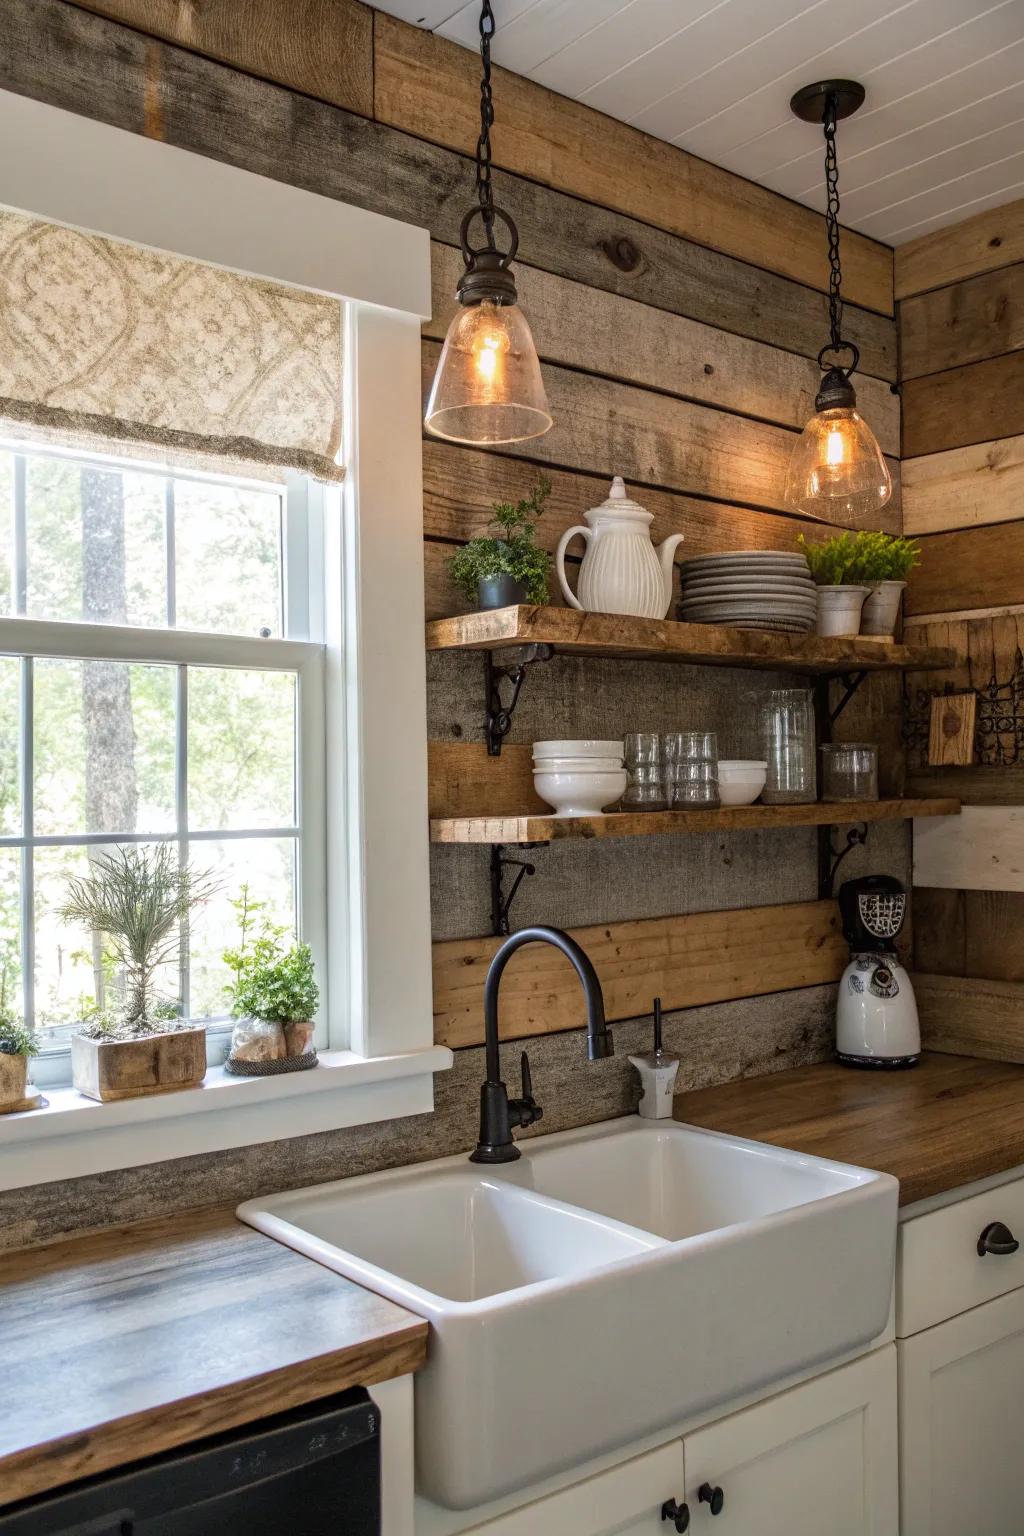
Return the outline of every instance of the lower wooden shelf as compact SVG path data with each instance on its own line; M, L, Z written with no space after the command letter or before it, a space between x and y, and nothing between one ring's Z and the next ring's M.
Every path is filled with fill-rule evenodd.
M430 829L431 842L451 844L514 844L545 843L572 838L579 839L676 834L871 823L960 814L960 801L952 798L933 798L783 805L756 805L715 810L613 813L592 817L563 817L531 814L431 819Z

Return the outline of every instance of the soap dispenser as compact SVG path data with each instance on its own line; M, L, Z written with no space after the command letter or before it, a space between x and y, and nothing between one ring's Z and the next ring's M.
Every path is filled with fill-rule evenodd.
M639 1073L642 1089L638 1112L644 1118L672 1118L674 1085L680 1063L679 1059L664 1052L662 1048L662 1009L660 997L653 1002L654 1034L654 1049L650 1054L629 1056L629 1060Z

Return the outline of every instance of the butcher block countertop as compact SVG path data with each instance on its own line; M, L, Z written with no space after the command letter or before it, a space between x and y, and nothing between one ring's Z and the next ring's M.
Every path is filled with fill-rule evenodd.
M105 1230L100 1234L0 1256L0 1310L4 1337L0 1415L0 1506L357 1385L369 1385L416 1370L426 1359L427 1322L241 1224L230 1210L220 1208Z
M1024 1066L963 1056L924 1053L917 1067L906 1071L880 1072L845 1068L830 1062L677 1095L676 1118L683 1122L890 1173L900 1180L900 1204L906 1205L1024 1164Z

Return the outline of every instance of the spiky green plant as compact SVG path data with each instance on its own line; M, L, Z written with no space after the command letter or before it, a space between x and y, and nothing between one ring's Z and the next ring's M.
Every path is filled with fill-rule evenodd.
M107 1014L93 1022L96 1034L111 1034L123 1027L140 1034L166 1030L166 1015L161 1019L154 1002L154 981L159 968L175 957L180 941L180 930L192 909L214 896L220 885L209 872L200 872L190 865L180 866L175 848L161 843L153 849L131 846L96 855L89 875L68 877L66 899L57 909L57 915L65 922L81 924L105 939L124 974L125 988L123 1004L114 1020Z

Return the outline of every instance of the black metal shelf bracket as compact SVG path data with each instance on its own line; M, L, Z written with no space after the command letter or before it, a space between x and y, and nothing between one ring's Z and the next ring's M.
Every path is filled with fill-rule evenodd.
M844 691L835 706L828 711L830 724L834 724L852 699L868 675L867 669L838 674L839 681L844 685Z
M496 844L490 846L491 925L493 934L500 937L510 934L510 909L524 879L537 873L535 865L525 859L504 857L504 845ZM504 891L504 875L506 870L515 868L517 872L508 892ZM540 848L546 844L534 844L519 845L528 848Z
M847 832L845 848L837 849L834 842L835 826L823 826L819 828L819 899L831 899L835 893L835 878L841 864L854 847L866 845L870 828L866 822L860 822Z
M491 757L500 755L503 741L511 729L513 715L529 667L538 662L549 660L553 654L553 645L544 643L534 643L525 647L518 661L510 666L495 663L493 652L486 652L485 677L485 698L486 708L485 729L488 753ZM506 703L502 696L502 685L505 681L511 684L511 692Z

